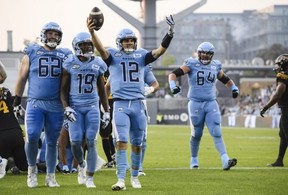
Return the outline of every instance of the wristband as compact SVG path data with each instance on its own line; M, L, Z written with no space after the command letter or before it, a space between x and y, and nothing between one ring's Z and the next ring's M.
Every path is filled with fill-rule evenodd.
M21 99L22 97L15 95L14 101L13 104L14 107L20 105L21 103Z
M165 48L168 48L173 37L169 36L168 34L168 32L162 40L161 45L161 46Z

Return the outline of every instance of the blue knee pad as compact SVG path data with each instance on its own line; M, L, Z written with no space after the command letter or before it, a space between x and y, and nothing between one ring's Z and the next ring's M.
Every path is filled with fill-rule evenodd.
M222 135L222 131L220 127L220 124L216 124L211 131L211 135L214 137L221 137Z
M142 144L142 139L140 138L136 138L131 140L131 145L137 146L141 146Z
M92 148L96 146L96 142L98 141L94 140L86 140L87 149L88 148Z

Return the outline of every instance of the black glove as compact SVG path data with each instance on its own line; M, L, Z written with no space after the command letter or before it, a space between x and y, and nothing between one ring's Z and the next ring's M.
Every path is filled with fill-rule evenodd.
M232 92L232 96L234 99L238 97L239 91L238 87L235 85L234 84L231 88Z
M268 108L267 108L264 106L260 112L260 116L263 117L264 117L264 115Z
M174 87L176 88L171 89L172 94L176 94L180 92L181 90L182 89L178 86Z

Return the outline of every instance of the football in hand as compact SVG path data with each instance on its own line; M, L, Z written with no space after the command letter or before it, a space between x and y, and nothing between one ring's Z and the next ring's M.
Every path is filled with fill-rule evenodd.
M104 22L104 17L102 12L98 7L94 7L91 11L89 15L89 19L90 17L93 21L95 25L95 29L97 32L100 28L101 29L102 26Z

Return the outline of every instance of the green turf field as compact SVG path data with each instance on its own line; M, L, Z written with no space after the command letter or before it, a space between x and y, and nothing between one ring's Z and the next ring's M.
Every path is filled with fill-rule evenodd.
M140 177L142 189L132 189L130 182L130 173L127 174L126 183L127 190L123 192L113 192L110 186L117 181L115 173L115 169L103 169L95 174L94 180L97 187L96 189L88 189L84 186L77 185L77 174L64 175L58 172L56 176L58 183L62 186L59 188L48 188L44 186L44 182L45 174L40 174L38 178L39 187L34 189L29 189L26 185L26 174L13 175L9 171L6 177L0 180L0 195L15 194L43 195L58 194L64 195L93 194L108 194L112 193L131 194L184 194L246 194L266 194L273 195L288 194L288 184L287 180L288 172L288 167L278 168L274 168L266 167L266 164L274 161L277 155L279 138L277 129L261 128L252 129L238 128L223 128L223 134L229 156L238 158L238 164L229 171L222 171L220 159L214 147L212 140L206 129L202 139L199 155L199 170L189 170L190 150L189 151L190 128L187 126L180 126L150 125L148 132L148 144L144 166L145 176ZM101 157L105 159L102 148L100 139L98 139L98 151ZM288 165L287 156L283 164Z

